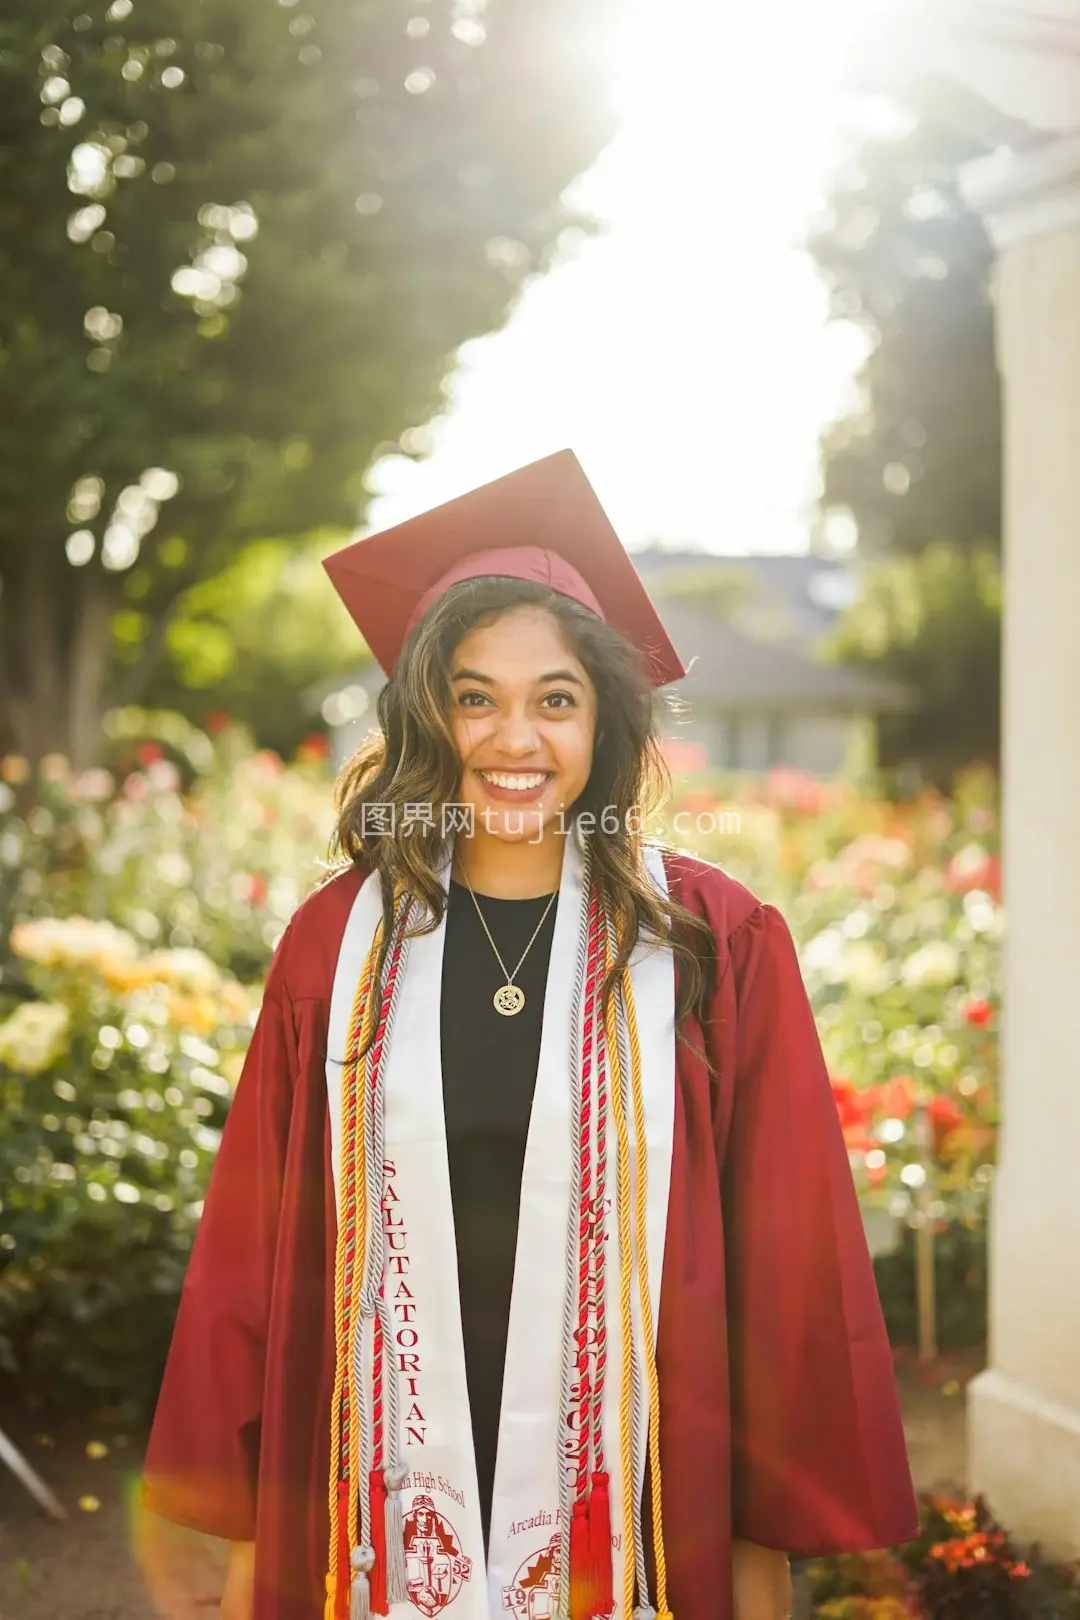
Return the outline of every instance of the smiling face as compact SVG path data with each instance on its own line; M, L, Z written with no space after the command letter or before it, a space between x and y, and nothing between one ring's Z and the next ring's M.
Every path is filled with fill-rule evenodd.
M527 606L510 610L491 623L471 630L455 649L450 665L450 727L461 767L458 802L472 806L476 833L512 842L535 839L576 802L587 784L592 766L596 721L596 692L585 670L570 649L556 620L542 608Z

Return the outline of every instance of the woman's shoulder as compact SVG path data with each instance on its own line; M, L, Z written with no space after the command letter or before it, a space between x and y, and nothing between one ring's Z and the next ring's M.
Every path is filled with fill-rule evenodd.
M352 864L330 873L296 909L279 944L273 971L290 1000L328 999L331 993L341 942L354 901L368 874L360 865Z
M719 866L689 852L663 845L661 851L670 894L686 908L708 922L718 942L728 940L740 927L765 909L757 895Z

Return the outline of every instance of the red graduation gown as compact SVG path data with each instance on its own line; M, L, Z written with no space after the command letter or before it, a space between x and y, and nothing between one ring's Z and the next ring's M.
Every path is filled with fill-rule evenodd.
M691 1023L688 1042L709 1052L715 1079L687 1044L679 1043L670 1199L658 1329L665 1538L671 1607L676 1620L731 1620L731 1537L805 1556L886 1547L915 1536L917 1520L891 1358L837 1113L792 941L782 917L723 872L687 855L666 856L672 894L710 923L718 951L715 989L705 1029ZM247 1062L232 1105L195 1242L146 1461L143 1496L150 1510L217 1537L256 1541L256 1620L321 1620L328 1541L329 1414L333 1382L332 1279L336 1229L324 1063L330 998L340 941L362 875L351 870L301 905L276 953Z

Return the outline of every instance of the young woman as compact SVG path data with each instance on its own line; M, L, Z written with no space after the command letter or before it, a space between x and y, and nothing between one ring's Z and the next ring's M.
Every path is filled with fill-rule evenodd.
M145 1495L151 1510L234 1543L223 1613L231 1620L340 1620L452 1610L459 1619L675 1615L678 1620L780 1620L791 1604L787 1557L890 1546L915 1534L916 1517L889 1351L838 1119L791 939L780 916L714 866L645 844L640 831L661 779L653 690L684 671L574 457L564 453L337 555L327 568L390 679L379 702L380 733L344 774L338 842L346 867L299 908L276 953L257 1030L228 1121L193 1254L147 1459Z

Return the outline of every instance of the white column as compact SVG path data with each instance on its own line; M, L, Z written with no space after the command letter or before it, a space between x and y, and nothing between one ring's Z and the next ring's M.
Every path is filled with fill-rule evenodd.
M1008 930L1005 971L1003 1120L991 1233L989 1366L969 1390L969 1483L1019 1538L1040 1538L1050 1551L1080 1556L1080 141L1070 138L972 165L967 194L986 216L999 249L996 280L999 356L1005 391L1004 865Z

